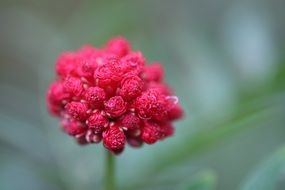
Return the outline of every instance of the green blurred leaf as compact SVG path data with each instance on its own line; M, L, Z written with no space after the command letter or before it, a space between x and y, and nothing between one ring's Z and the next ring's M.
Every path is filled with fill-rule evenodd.
M161 190L159 189L168 190L176 189L183 190L213 190L217 183L217 174L213 171L208 169L200 171L196 171L193 166L187 166L183 165L183 166L172 168L166 171L160 173L154 176L152 176L146 179L140 179L139 181L132 184L125 184L119 189L129 190L127 189L145 190L149 189L156 190Z
M281 148L267 159L267 160L261 163L257 168L249 177L242 186L240 190L271 190L276 189L278 182L279 179L282 174L284 178L285 164L285 146Z
M217 181L217 177L215 173L213 171L209 170L210 171L204 171L199 173L195 175L185 189L186 190L211 190L215 189L215 188Z
M285 58L284 58L279 62L277 72L273 79L273 81L271 87L272 91L277 91L281 89L284 89L285 87Z
M215 124L203 123L203 120L198 127L202 127L199 131L193 135L189 135L189 137L184 139L178 144L171 148L171 149L175 150L175 154L169 151L164 153L160 155L162 159L156 159L160 162L155 162L150 172L151 173L155 173L159 171L181 163L182 162L191 158L202 151L214 146L215 145L240 133L253 127L257 126L272 117L276 114L275 104L273 105L262 105L259 103L254 103L255 105L250 104L246 105L241 105L241 111L238 111L232 119ZM270 102L272 101L266 100L262 100L262 102ZM212 127L204 128L208 125L212 125Z

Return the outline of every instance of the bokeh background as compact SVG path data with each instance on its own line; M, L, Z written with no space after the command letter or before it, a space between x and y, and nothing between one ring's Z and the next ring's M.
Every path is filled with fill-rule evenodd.
M58 121L46 112L45 97L47 86L54 78L54 62L60 51L78 49L82 44L89 43L99 47L112 36L122 35L132 42L133 47L142 51L149 61L159 60L165 65L166 81L173 86L185 110L185 118L177 123L175 136L153 146L144 146L140 149L127 148L123 154L117 157L116 168L118 190L141 189L235 190L256 190L285 189L285 107L285 56L284 52L285 32L285 1L281 0L161 0L129 1L37 0L0 0L0 190L29 190L33 189L52 190L102 189L105 153L102 145L91 145L83 148L75 144L73 140L59 130Z

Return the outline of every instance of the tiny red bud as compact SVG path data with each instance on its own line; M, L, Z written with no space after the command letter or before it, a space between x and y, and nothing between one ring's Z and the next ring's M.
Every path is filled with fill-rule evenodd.
M175 105L169 109L168 112L168 116L169 120L175 120L179 119L183 117L183 111L180 105Z
M110 86L115 88L119 81L122 79L123 75L122 64L119 58L115 57L108 57L103 59L103 62L101 66L97 66L99 67L95 70L94 77L97 81L99 87L106 89L109 85Z
M58 82L53 82L49 87L47 94L47 102L48 110L54 115L59 116L61 111L62 111L64 106L64 102L68 100L70 97L70 95L64 91L62 83Z
M111 98L107 101L106 101L104 105L105 105L105 110L108 116L109 115L111 117L118 117L125 113L126 111L126 104L121 96L115 96Z
M83 134L79 134L75 136L76 142L80 145L85 145L89 143L89 141L88 143L85 137L86 133L81 133Z
M159 81L163 80L164 71L162 65L159 63L152 63L154 64L147 65L145 66L144 71L142 75L143 79L145 79L147 81L152 81L161 82Z
M62 52L64 53L60 54L56 62L56 70L57 74L61 77L67 77L67 76L72 74L76 67L75 60L77 59L77 55L73 52Z
M140 122L140 118L138 117L133 113L128 113L124 115L120 118L120 123L122 127L127 129L130 130L137 129L139 128L141 124Z
M107 47L106 47L108 52L114 53L116 55L120 57L125 56L128 52L129 54L130 48L130 46L127 40L122 37L115 37L117 38L113 38L107 42Z
M130 76L126 76L121 82L121 86L120 93L119 93L125 100L129 101L135 98L141 94L143 87L143 82L138 76L134 75L128 75Z
M63 119L61 122L62 127L65 132L70 135L73 136L83 133L87 130L87 127L83 124L82 123L75 120L69 120Z
M135 74L140 74L143 70L144 65L145 63L145 59L142 54L141 52L132 52L122 58L123 67L124 69L122 70L126 73L129 72Z
M167 84L152 81L148 83L147 86L149 89L153 89L160 92L161 94L166 95L171 95L172 93L172 91L169 86L165 85Z
M77 120L81 121L85 120L88 116L87 112L88 110L88 108L86 104L85 103L77 102L71 102L69 103L65 106L65 108L66 112L72 117Z
M120 128L116 126L115 126L110 127L110 128L103 132L103 143L105 147L111 151L112 151L116 152L121 150L124 149L125 144L126 140L126 137L124 133Z
M136 138L131 137L127 138L127 141L130 146L137 148L142 146L143 145L143 141L139 138Z
M174 128L173 127L170 123L166 123L168 124L161 125L160 130L162 134L161 140L162 139L163 139L167 137L172 136L174 132Z
M167 114L166 109L167 107L165 97L158 91L153 89L149 89L151 90L146 91L140 96L136 99L136 103L135 103L138 114L141 118L146 119L151 119L162 120L166 119Z
M83 91L83 85L80 79L78 79L74 77L69 77L65 79L63 84L64 86L64 90L72 95L76 96L80 96Z
M94 113L87 119L86 123L89 127L89 128L93 130L95 134L99 134L103 132L103 130L107 127L109 122L107 118L102 114L100 112L96 112Z
M153 123L145 122L142 132L141 137L144 142L148 144L152 144L154 143L162 137L162 134L160 130L160 126L157 124Z
M95 107L100 107L102 106L105 99L106 99L106 95L105 91L101 88L97 87L91 87L87 89L84 94L84 98L90 106Z
M56 104L58 105L62 104L63 99L64 100L67 100L70 96L69 94L64 91L64 88L62 83L58 82L53 82L55 83L52 83L49 87L47 95L47 100L52 104Z

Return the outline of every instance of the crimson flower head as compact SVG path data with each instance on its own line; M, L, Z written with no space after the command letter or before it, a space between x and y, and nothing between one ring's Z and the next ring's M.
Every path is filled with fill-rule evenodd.
M122 153L127 142L131 147L139 147L143 144L153 144L173 134L174 130L172 125L173 121L182 117L183 111L181 107L178 103L178 99L173 93L169 86L163 80L164 75L163 66L159 63L148 64L146 60L141 52L132 50L128 41L121 37L117 37L108 41L104 47L98 48L86 45L76 51L63 52L59 56L56 62L56 80L49 86L47 96L47 104L49 112L60 119L61 126L64 132L76 139L79 144L84 144L99 143L103 140L103 145L110 151L116 154Z

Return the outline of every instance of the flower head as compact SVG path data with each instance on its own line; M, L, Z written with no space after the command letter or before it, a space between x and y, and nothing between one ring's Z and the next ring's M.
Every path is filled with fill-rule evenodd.
M56 67L57 79L49 87L47 95L47 105L50 113L60 118L63 131L69 135L74 137L79 144L83 144L99 143L103 140L103 145L110 151L116 154L120 153L124 150L126 142L133 147L139 147L144 144L153 144L160 140L170 136L175 132L171 122L182 117L183 111L181 107L178 103L178 99L168 85L164 81L164 75L163 66L159 63L147 64L146 60L141 52L132 50L128 41L121 37L116 37L108 41L106 46L102 48L96 48L89 45L85 45L77 51L71 52L65 52L60 55L56 62Z

